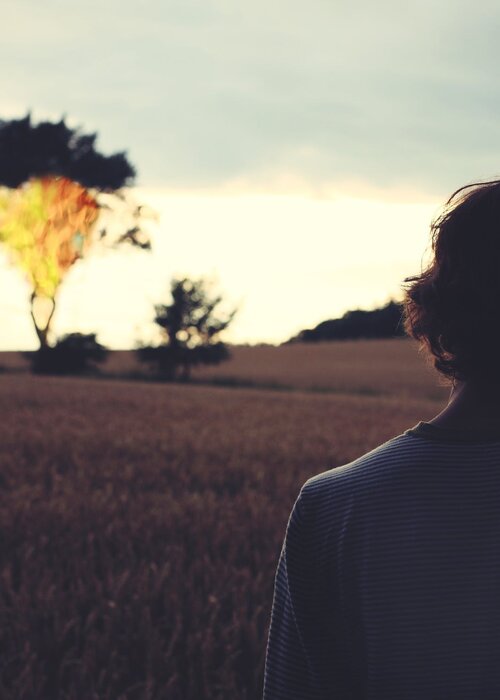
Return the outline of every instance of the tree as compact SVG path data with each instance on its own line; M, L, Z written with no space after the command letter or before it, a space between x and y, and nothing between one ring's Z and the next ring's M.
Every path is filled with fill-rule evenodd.
M132 165L128 161L124 151L107 157L95 149L97 134L82 134L79 128L73 129L67 126L63 117L59 122L42 122L36 125L32 124L29 112L24 118L8 121L0 120L0 183L6 187L14 189L31 179L50 175L61 176L79 183L85 188L93 188L103 191L115 191L126 185L131 185L136 173Z
M340 318L323 321L314 328L304 330L286 342L311 342L341 340L351 339L384 338L398 337L405 335L403 323L403 307L401 303L392 300L383 307L368 311L359 309L348 311Z
M97 229L101 211L112 209L112 199L126 202L126 197L120 188L132 184L136 172L123 153L105 156L95 149L96 134L84 134L78 129L69 128L63 119L56 123L44 122L34 125L29 114L25 118L0 122L0 240L6 247L14 263L23 270L31 286L30 311L41 349L49 348L49 332L56 306L56 294L70 268L99 242L103 242L107 234L107 228ZM141 207L134 206L131 213L132 221L127 230L114 241L113 245L128 243L144 249L150 248L150 243L139 225L143 212Z
M155 305L155 323L160 327L166 343L158 347L141 348L138 352L139 360L157 365L160 376L165 379L189 381L192 366L199 364L217 364L229 357L229 352L225 344L219 340L219 336L230 324L236 313L236 308L223 316L217 315L217 309L223 300L221 296L210 297L206 282L202 279L195 280L174 278L171 283L172 302L167 305Z
M25 355L32 361L32 365L34 373L63 375L82 374L91 374L96 372L98 364L104 361L108 355L107 349L98 342L95 334L70 333L65 335L57 341L54 347L42 348L33 356L29 353Z

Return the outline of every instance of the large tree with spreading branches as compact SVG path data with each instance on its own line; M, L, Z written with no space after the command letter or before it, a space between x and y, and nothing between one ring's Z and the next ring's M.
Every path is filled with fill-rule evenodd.
M105 156L96 149L97 134L83 134L79 128L70 128L63 117L59 122L44 121L34 125L29 114L24 118L7 121L0 120L0 241L8 251L11 259L24 273L30 284L30 311L41 349L48 349L50 328L56 306L56 295L69 270L96 245L115 245L126 243L145 249L150 248L150 242L140 226L144 208L128 202L124 188L134 183L135 171L123 152ZM120 201L122 210L128 210L127 225L110 241L107 226L103 226L102 212L109 213L113 206Z

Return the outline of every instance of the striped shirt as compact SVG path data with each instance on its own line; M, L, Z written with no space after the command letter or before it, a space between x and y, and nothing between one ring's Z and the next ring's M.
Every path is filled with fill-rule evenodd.
M350 463L318 474L304 482L290 514L276 572L274 595L266 654L263 700L487 700L500 698L500 434L480 437L421 423Z

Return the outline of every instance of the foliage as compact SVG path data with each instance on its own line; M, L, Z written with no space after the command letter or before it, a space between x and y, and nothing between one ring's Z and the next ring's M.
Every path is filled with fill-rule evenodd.
M24 119L0 122L0 199L0 242L6 246L14 263L25 273L31 286L31 314L41 348L49 347L48 335L56 304L56 294L69 269L90 250L97 240L94 234L101 210L110 208L110 195L115 194L117 199L125 199L118 189L131 183L135 172L123 153L105 156L95 150L96 134L82 134L79 129L70 129L63 120L57 123L43 122L34 126L28 114ZM138 224L142 208L136 206L133 213L133 223L118 239L118 243L126 242L144 249L151 246ZM40 318L38 312L41 300L46 308L45 318ZM106 228L99 231L99 240L105 239ZM108 199L103 201L103 192Z
M402 305L393 300L383 307L373 310L354 310L346 312L341 318L329 320L322 322L312 329L303 330L288 342L314 342L328 340L337 340L381 338L388 338L406 335L404 329L402 321L403 309Z
M313 474L349 461L436 410L436 403L348 396L331 396L172 385L167 392L154 384L39 377L6 374L0 384L0 464L0 530L3 536L0 551L0 695L3 700L101 699L128 700L260 700L275 571L288 516L301 485Z
M148 363L156 366L159 378L166 380L175 380L179 368L182 368L182 380L188 380L190 368L201 364L208 365L215 365L230 358L230 353L226 345L222 341L208 345L191 348L168 345L153 347L142 347L137 350L138 357L141 362Z
M69 268L88 251L93 225L98 217L98 205L96 199L81 185L65 178L44 177L40 179L33 179L18 189L0 191L0 242L6 245L18 267L26 274L35 295L52 299Z
M65 335L52 347L40 348L37 352L28 354L34 372L39 374L70 375L90 374L96 372L97 365L106 359L108 352L106 348L96 341L96 334L69 333Z
M207 288L207 284L203 279L193 280L186 278L178 279L174 278L171 283L172 302L168 305L155 305L155 323L161 328L166 341L164 345L159 347L139 348L137 357L142 361L156 365L159 375L165 379L176 379L180 374L180 378L187 381L192 367L199 364L217 364L229 358L229 352L224 343L219 340L219 335L228 327L235 315L236 309L223 316L218 316L217 309L223 300L221 296L210 297Z
M106 156L98 152L95 146L97 134L83 134L79 128L74 129L67 126L63 117L58 123L42 122L36 125L32 123L30 113L24 117L8 121L0 119L0 184L10 188L16 188L32 178L44 177L48 175L60 176L78 182L84 187L107 191L113 191L132 184L135 174L134 168L128 161L125 153L117 153L110 156Z

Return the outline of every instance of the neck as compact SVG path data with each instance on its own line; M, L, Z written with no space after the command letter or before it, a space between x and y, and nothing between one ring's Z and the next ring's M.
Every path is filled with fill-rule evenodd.
M452 388L447 406L429 422L439 427L455 429L482 431L486 432L500 429L500 390L490 385L469 381L457 381Z

